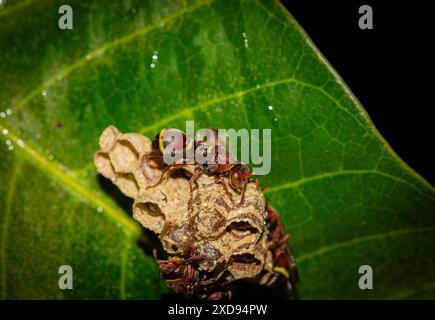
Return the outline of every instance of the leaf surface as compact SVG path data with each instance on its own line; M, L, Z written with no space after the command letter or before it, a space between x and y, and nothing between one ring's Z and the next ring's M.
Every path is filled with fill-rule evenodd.
M435 189L399 159L377 131L361 105L292 17L277 1L253 1L68 1L74 12L74 29L62 31L58 27L60 1L8 1L0 10L0 156L0 286L2 298L158 298L170 292L159 277L154 261L137 243L144 235L138 223L131 218L130 204L111 184L97 175L92 162L99 135L106 126L114 125L124 132L140 132L151 137L162 127L184 127L186 120L194 119L196 128L272 128L272 171L260 180L267 187L266 196L281 214L290 233L302 280L300 298L435 298ZM60 265L72 265L74 272L74 290L59 290ZM360 290L358 267L369 264L373 268L374 290Z

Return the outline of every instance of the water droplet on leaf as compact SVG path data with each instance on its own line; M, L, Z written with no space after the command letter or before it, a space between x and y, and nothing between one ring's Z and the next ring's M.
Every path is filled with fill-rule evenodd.
M152 63L150 65L151 68L155 68L158 58L158 52L157 50L153 52L152 59Z
M242 35L243 35L244 43L245 48L248 48L249 44L248 46L248 40L247 36L245 32L243 32Z

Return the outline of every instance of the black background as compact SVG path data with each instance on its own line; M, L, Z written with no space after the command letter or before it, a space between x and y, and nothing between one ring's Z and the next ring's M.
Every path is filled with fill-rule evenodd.
M402 317L408 319L413 318L416 314L430 314L434 306L433 301L324 301L302 301L268 302L267 315L215 315L202 313L200 317L181 315L168 316L168 309L175 306L174 302L148 300L144 301L135 300L125 301L63 301L8 301L10 302L0 301L0 306L2 313L14 315L14 318L26 318L29 313L31 318L58 319L78 319L89 318L106 319L117 318L121 319L132 318L151 320L158 319L272 319L281 320L290 319L319 318L350 319L370 319L374 316L398 319ZM212 304L227 304L220 302L204 302L181 303L177 302L178 306L207 306L213 311ZM252 301L247 304L265 304L265 302L257 301Z
M305 30L319 49L338 72L368 112L375 125L399 156L432 184L435 184L433 142L434 137L432 111L434 104L431 99L434 88L431 59L435 57L431 43L434 37L432 25L435 21L435 12L429 8L429 2L418 1L402 2L381 0L375 1L301 0L281 1ZM358 10L361 5L370 5L373 10L373 30L361 30L358 26L359 15Z

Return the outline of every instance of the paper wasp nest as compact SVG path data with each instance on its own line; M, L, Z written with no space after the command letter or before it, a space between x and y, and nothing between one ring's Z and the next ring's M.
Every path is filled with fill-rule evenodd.
M239 205L240 195L231 190L227 193L222 184L216 182L213 176L202 174L198 178L191 195L189 177L194 172L195 166L190 164L182 169L182 173L166 174L163 180L158 184L165 165L161 163L161 159L153 149L150 139L142 135L130 133L124 134L114 127L109 125L101 135L99 142L100 148L93 157L98 173L109 179L127 196L134 199L133 210L133 217L146 228L158 234L163 247L170 259L175 257L179 262L194 255L204 257L197 261L196 270L212 277L221 276L219 281L227 283L243 279L266 285L273 277L273 252L270 248L273 244L266 228L266 201L262 193L253 182L248 183L243 204ZM194 290L186 290L186 292L198 292ZM187 279L192 282L198 279Z

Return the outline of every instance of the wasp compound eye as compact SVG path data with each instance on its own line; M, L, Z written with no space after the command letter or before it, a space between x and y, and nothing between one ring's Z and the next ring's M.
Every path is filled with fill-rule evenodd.
M240 176L239 172L235 171L234 171L230 173L229 179L230 185L234 190L238 191L242 188L243 184L244 183L240 180Z
M242 284L262 286L266 288L283 288L287 290L295 290L299 281L295 260L289 245L289 236L285 231L279 215L267 202L257 184L248 179L250 175L248 166L238 162L232 164L220 163L202 165L197 163L190 164L180 163L169 165L165 168L151 166L146 162L140 160L175 143L175 148L186 148L186 139L184 133L176 129L162 129L152 142L145 136L132 133L124 134L112 126L104 131L100 138L100 148L95 155L95 162L98 172L113 182L125 195L134 199L133 216L143 227L156 233L159 237L163 257L155 256L161 277L175 293L209 299L228 299L237 295ZM161 178L166 172L178 171L181 169L189 174L168 174L165 179ZM176 134L181 134L181 142L173 139ZM233 157L228 153L224 153L226 158ZM155 183L160 177L159 183Z

